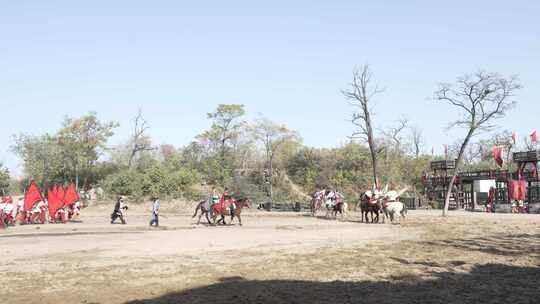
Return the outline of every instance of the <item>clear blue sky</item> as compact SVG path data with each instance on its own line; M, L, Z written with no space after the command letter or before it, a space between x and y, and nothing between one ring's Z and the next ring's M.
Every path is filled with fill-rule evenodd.
M452 118L450 106L433 102L432 96L438 82L451 81L461 74L482 70L519 75L524 86L517 98L519 104L502 123L522 136L540 128L540 79L540 1L268 1L265 5L258 1L164 1L22 1L0 1L0 103L1 107L0 158L15 173L21 172L19 161L9 150L14 133L40 134L57 130L64 116L78 116L94 109L102 119L118 121L121 125L110 144L122 142L129 136L131 118L140 106L151 125L151 135L156 144L169 143L179 146L187 143L209 126L205 115L219 103L243 103L252 119L259 112L300 132L306 144L319 147L336 146L345 142L353 129L347 119L351 110L340 93L351 79L353 66L369 62L374 72L374 79L388 90L377 98L376 125L385 128L402 115L424 128L427 142L426 152L433 146L441 153L443 143L451 143L461 132L446 133L444 128Z

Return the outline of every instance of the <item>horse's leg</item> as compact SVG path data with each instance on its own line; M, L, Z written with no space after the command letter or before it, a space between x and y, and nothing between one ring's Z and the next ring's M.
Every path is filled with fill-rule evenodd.
M206 211L205 216L207 220L209 225L211 225L212 224L209 217L208 212L207 213Z
M221 218L220 220L224 226L225 225L226 225L225 217L224 214L221 214Z
M202 209L201 212L199 215L197 225L199 225L201 220L201 218L203 214Z
M239 213L235 216L237 216L239 223L240 226L242 226L242 223L240 213Z

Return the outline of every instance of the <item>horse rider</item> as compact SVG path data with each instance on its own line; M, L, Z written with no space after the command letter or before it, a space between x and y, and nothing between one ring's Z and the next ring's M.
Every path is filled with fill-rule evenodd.
M153 200L152 205L152 217L150 222L150 226L152 226L155 224L156 227L160 226L159 225L159 212L160 202L158 197L153 197L152 200Z
M327 207L333 207L336 205L337 195L335 190L333 188L326 193L326 203Z
M37 202L30 212L31 214L31 219L32 223L36 223L36 219L37 220L42 224L44 224L46 220L46 211L48 207L48 205L46 201L40 200L42 201Z
M7 222L7 216L5 213L4 208L6 207L7 203L6 204L7 196L6 198L5 196L1 198L0 205L0 227L3 228L5 227L5 222Z
M113 224L116 219L120 217L122 224L125 224L124 213L127 209L128 211L128 206L125 204L123 196L119 196L116 203L114 207L113 213L111 215L111 224Z
M19 223L23 225L26 220L26 215L24 211L24 197L20 197L17 202L17 216L19 216L21 222Z
M212 219L213 215L213 211L216 205L220 199L220 197L216 189L214 188L213 188L211 193L210 193L208 198L209 206L209 215Z
M222 212L225 206L225 200L228 195L228 189L226 186L224 190L221 194L218 202L214 208L215 209L220 210L218 211Z
M0 202L0 212L3 212L7 202L7 197L5 196L3 196Z
M3 209L3 212L6 217L6 221L11 225L15 225L15 221L17 213L17 207L13 202L12 196L8 196L5 201L5 205Z

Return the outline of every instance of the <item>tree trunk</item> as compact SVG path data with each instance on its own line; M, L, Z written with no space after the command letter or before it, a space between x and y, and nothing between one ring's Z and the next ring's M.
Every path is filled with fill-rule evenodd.
M373 138L373 134L370 117L369 112L366 107L365 111L366 119L367 136L368 138L368 144L371 156L372 165L372 169L373 179L375 187L379 187L378 183L377 172L377 160L376 149L375 144Z
M471 127L469 130L465 139L461 146L458 156L456 160L455 167L452 178L451 178L447 188L447 190L445 198L445 202L443 210L442 215L445 216L447 215L449 206L449 202L453 187L454 184L458 173L459 173L462 159L466 148L468 144L476 129L475 127Z
M269 159L269 194L270 202L273 202L273 177L273 166L272 164L273 156L270 156Z
M79 167L75 166L75 184L77 191L79 188L79 175L78 168Z

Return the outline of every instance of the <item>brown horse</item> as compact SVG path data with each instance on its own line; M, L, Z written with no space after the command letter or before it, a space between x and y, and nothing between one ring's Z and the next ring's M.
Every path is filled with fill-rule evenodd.
M251 201L247 198L243 198L237 201L231 198L225 202L223 209L219 210L214 209L213 215L213 219L214 223L218 215L222 217L217 221L217 224L221 223L226 225L225 216L231 216L231 225L235 217L238 218L239 224L242 227L241 214L243 207L251 208ZM233 208L233 202L236 207L237 208Z
M338 201L335 205L331 207L329 211L331 210L333 219L334 218L337 218L337 214L339 213L341 217L342 220L347 213L348 211L348 204L342 200L338 200Z
M318 211L319 211L325 202L324 190L313 194L310 203L310 209L313 217L314 216L315 216L317 212Z
M197 224L200 224L201 217L204 215L210 225L214 224L215 226L217 217L219 216L221 217L217 222L217 224L221 223L226 224L225 220L225 216L231 216L231 225L235 217L238 217L239 225L242 226L241 215L242 210L244 207L251 208L251 201L247 198L243 198L237 201L231 198L230 198L225 201L223 209L220 210L213 208L212 220L211 222L209 215L210 204L206 201L202 201L196 206L193 218L196 216L199 210L201 211ZM232 213L231 211L231 207L234 203L236 207Z
M361 221L364 222L364 216L366 222L369 222L368 218L368 214L372 215L371 216L371 223L377 222L378 223L380 219L380 213L383 213L383 222L384 224L385 217L384 210L380 199L372 198L365 193L364 192L360 198L359 204L361 211Z

